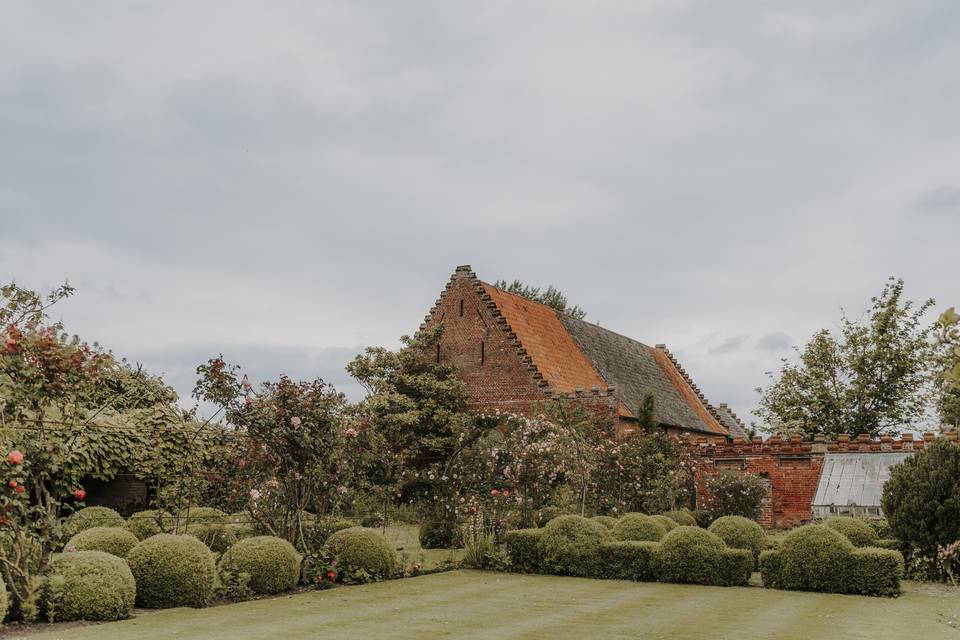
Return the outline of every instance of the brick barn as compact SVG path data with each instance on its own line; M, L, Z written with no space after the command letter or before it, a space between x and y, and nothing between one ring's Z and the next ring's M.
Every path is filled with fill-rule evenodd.
M441 322L443 331L434 358L453 367L465 384L471 409L529 414L538 402L558 397L577 398L595 410L605 411L620 430L628 431L636 427L636 412L646 392L655 394L655 418L665 430L721 443L747 435L742 425L727 405L712 406L663 344L652 347L594 324L559 312L547 306L480 281L468 265L458 267L420 328L426 330Z

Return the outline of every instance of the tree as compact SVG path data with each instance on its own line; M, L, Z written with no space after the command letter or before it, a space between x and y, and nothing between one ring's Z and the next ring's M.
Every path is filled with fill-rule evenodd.
M937 370L937 407L943 425L948 429L957 430L960 426L960 316L952 306L941 314L934 326L938 349Z
M442 325L413 337L402 336L402 348L394 352L381 347L368 348L347 366L347 370L368 392L367 397L352 409L354 417L371 442L372 454L366 474L372 489L379 493L385 508L392 499L425 499L437 509L433 519L449 519L455 516L453 488L450 467L459 452L472 445L481 434L473 415L467 409L467 395L462 383L450 367L437 362L431 357L442 334Z
M762 502L768 492L766 484L757 476L734 470L725 470L707 479L706 484L709 497L706 507L717 516L740 516L755 520L761 515Z
M945 547L960 539L960 448L945 439L933 443L903 462L893 467L889 478L884 485L881 503L893 535L904 544L906 548L924 558L935 559L940 547Z
M526 285L518 279L508 284L506 280L499 280L493 285L497 288L526 298L545 305L560 312L582 320L586 315L586 311L576 305L569 306L567 297L560 291L550 284L544 292L540 288Z
M842 433L878 435L890 431L908 429L923 417L929 405L931 375L932 347L929 340L931 328L923 325L923 316L934 303L929 299L918 307L903 298L903 280L891 278L878 296L871 299L871 306L863 318L851 319L843 314L838 336L826 329L817 332L803 350L796 349L800 361L794 362L785 359L778 374L770 374L772 384L764 389L757 389L761 396L758 414L777 430L802 433L807 436L822 435L835 436Z

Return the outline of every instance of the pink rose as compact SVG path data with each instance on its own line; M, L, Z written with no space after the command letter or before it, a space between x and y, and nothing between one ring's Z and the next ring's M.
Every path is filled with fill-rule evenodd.
M23 463L24 457L22 453L18 450L14 449L9 452L7 458L9 464L14 465L19 465Z

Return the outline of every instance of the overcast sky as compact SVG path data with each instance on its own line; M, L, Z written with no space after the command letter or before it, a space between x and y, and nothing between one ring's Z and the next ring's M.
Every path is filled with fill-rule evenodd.
M858 314L891 274L906 278L908 297L936 297L939 308L960 303L956 250L960 231L960 5L956 2L657 2L186 2L5 1L0 14L0 278L43 289L69 278L79 293L56 310L70 329L158 372L188 396L197 364L220 351L259 377L322 377L357 398L343 365L366 344L396 345L401 334L414 332L457 264L469 264L488 282L503 278L557 286L602 325L650 344L666 342L713 402L727 401L747 420L767 371L819 327L836 325L841 308Z

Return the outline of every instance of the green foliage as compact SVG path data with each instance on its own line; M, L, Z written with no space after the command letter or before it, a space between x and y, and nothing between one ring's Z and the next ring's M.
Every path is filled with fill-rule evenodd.
M538 510L536 514L536 523L538 527L545 527L550 521L559 516L564 515L564 512L560 508L548 505Z
M884 485L881 503L893 536L903 542L906 548L915 548L920 555L927 558L935 558L940 545L944 547L960 538L960 448L943 439L926 447L892 469L890 477Z
M543 292L540 287L533 287L525 284L519 280L514 280L508 284L506 280L499 280L493 285L497 288L545 305L555 310L578 319L583 319L587 312L576 305L570 306L565 295L551 284Z
M696 509L691 511L691 514L699 527L704 528L708 528L716 518L720 517L716 512L706 509Z
M9 595L5 583L0 579L0 625L5 620L9 609Z
M127 560L136 580L138 604L148 608L166 608L182 606L203 607L207 605L213 593L216 577L216 569L212 553L200 540L188 535L157 534L141 542L129 552Z
M223 553L236 544L238 540L235 527L231 525L216 523L200 523L187 526L186 533L195 537L205 544L212 551L218 553Z
M130 550L139 543L137 537L125 528L115 527L93 527L79 532L70 539L65 546L67 550L88 551L99 551L106 552L121 558L126 558Z
M438 549L453 548L462 546L459 526L454 522L447 520L427 520L421 524L419 532L419 541L422 548L427 549Z
M938 349L936 363L937 404L942 423L956 430L960 427L960 316L952 306L940 316L934 326Z
M236 575L249 574L248 586L254 593L269 594L289 590L295 587L300 577L301 556L289 542L280 538L271 536L256 536L239 541L225 552L220 562L220 570Z
M762 479L754 475L732 470L725 470L708 478L706 484L709 497L708 503L710 511L719 516L729 515L740 516L753 520L760 516L763 500L768 492L767 487Z
M64 521L63 532L64 537L71 537L84 530L96 527L122 528L126 525L122 516L114 510L106 507L87 507L75 512Z
M781 549L764 551L760 557L760 568L764 587L881 596L897 596L900 592L900 582L904 573L904 559L898 551L870 547L856 548L839 532L821 525L809 525L795 530L788 535Z
M601 515L597 516L594 516L590 519L599 523L612 530L617 525L618 519L611 516L606 516Z
M193 506L183 509L177 514L178 526L182 528L197 524L226 524L229 518L227 514L220 510L212 507Z
M140 541L159 533L168 533L172 531L174 524L174 517L169 513L165 511L151 510L146 510L134 513L128 517L125 524L126 528L136 536Z
M739 549L729 549L719 537L708 531L695 526L683 526L678 527L667 534L659 544L656 554L658 580L666 582L699 584L721 586L743 585L748 582L753 566L753 558L751 552Z
M828 592L844 592L845 580L852 570L854 546L848 539L836 530L820 525L808 525L793 530L786 536L780 550L779 572L774 580L780 588L791 590L821 591Z
M663 525L655 519L641 513L628 513L618 520L612 530L613 538L619 541L649 541L656 542L660 540L666 535L667 531Z
M845 517L827 518L822 524L833 529L841 533L857 547L875 547L879 541L879 537L872 527L862 519Z
M395 551L383 536L376 532L368 529L353 528L341 530L331 535L324 547L324 554L337 562L338 580L347 583L360 583L392 578L399 571L399 561Z
M879 296L871 299L872 306L861 320L842 315L838 337L825 329L815 334L803 350L797 350L799 361L795 363L785 360L779 374L771 374L772 385L763 390L757 414L780 431L801 433L809 437L816 435L865 434L875 437L889 431L907 429L923 416L927 408L927 389L931 376L932 351L929 328L923 325L923 316L933 303L931 299L915 308L912 302L903 300L904 281L891 278Z
M698 526L696 521L688 511L669 511L663 514L663 515L675 521L679 526Z
M601 567L600 546L611 539L610 531L603 525L581 516L567 515L554 518L544 528L538 544L544 570L549 573L561 575L590 576L599 575Z
M657 580L657 567L656 554L659 546L656 542L631 540L623 541L618 541L602 543L600 553L602 559L600 571L598 577L613 579L641 581Z
M95 621L112 621L129 617L134 605L136 588L133 575L126 562L114 555L99 551L77 551L53 556L47 568L48 587L40 604L41 613L51 621L90 620Z
M0 284L0 326L29 324L37 325L46 319L46 310L61 300L70 296L76 291L67 282L43 296L34 291L21 288L15 282Z
M649 516L661 525L668 533L680 525L673 519L663 514Z
M722 516L713 522L708 530L722 539L727 546L733 548L750 550L755 560L759 560L759 555L765 546L766 538L764 531L756 522L741 516Z
M508 531L505 535L505 545L510 562L510 570L522 573L540 573L542 569L542 558L539 547L539 541L545 530L541 528L531 528Z
M878 548L858 548L853 552L854 564L845 592L876 596L894 597L900 594L900 582L904 574L904 558L898 551Z
M320 549L329 537L335 532L351 528L356 527L357 523L347 519L328 517L318 518L313 522L306 525L306 534L310 540L309 549Z
M865 521L874 531L880 539L887 539L892 537L892 534L889 522L886 518L867 518Z

